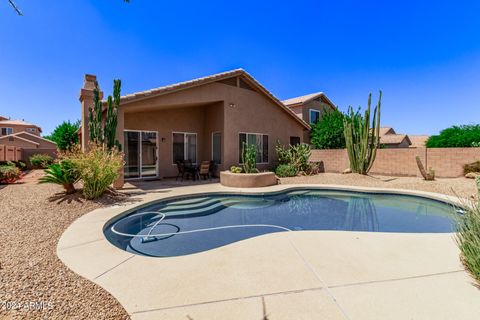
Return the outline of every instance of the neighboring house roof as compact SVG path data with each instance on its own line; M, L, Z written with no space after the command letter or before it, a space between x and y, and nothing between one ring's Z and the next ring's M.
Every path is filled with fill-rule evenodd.
M12 136L28 136L33 138L36 139L42 140L56 145L56 143L55 142L41 137L30 133L25 131L21 131L23 132L19 132L9 135Z
M380 127L379 132L380 132L380 136L382 136L388 134L396 134L395 130L391 127Z
M399 144L401 143L406 139L409 144L411 144L411 142L408 135L404 134L385 134L387 135L380 136L380 143L383 144Z
M27 122L23 120L12 120L6 119L8 120L2 120L2 118L5 119L4 117L0 117L0 125L17 125L30 126L38 128L41 133L41 128L38 126L34 124Z
M243 69L237 69L229 71L215 74L208 76L186 81L168 85L148 90L125 95L120 98L121 103L126 104L136 101L150 98L183 90L207 84L234 77L241 76L243 80L247 80L249 84L268 97L283 110L291 116L305 128L310 130L310 126L304 121L297 116L277 98L254 78Z
M328 105L329 104L333 109L337 108L335 106L327 96L322 92L315 92L317 93L313 93L301 96L288 99L282 101L282 103L289 107L292 107L298 105L302 105L307 103L318 98L324 98Z
M429 137L428 135L409 135L410 140L412 144L411 147L425 147L425 144Z
M1 135L0 140L5 139L13 138L14 139L18 139L26 142L29 143L33 144L37 146L41 144L38 143L30 140L17 135L18 134L10 134L12 135L8 135L2 136Z

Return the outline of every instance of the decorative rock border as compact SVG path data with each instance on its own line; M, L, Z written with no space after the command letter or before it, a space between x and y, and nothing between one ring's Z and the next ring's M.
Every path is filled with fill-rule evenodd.
M265 187L270 186L277 185L277 179L275 173L271 172L251 173L233 173L229 171L221 171L220 174L220 183L225 186L229 187L244 188L250 188Z

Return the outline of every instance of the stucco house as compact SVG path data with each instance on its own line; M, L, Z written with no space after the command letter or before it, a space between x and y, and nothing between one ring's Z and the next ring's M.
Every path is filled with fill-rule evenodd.
M57 147L55 143L49 140L44 139L39 135L42 131L40 127L22 120L11 120L0 115L0 161L15 161L19 160L28 161L29 156L36 153L45 153L54 156L56 152Z
M241 163L241 147L243 142L256 143L261 151L257 156L258 169L266 169L272 167L276 160L275 145L278 140L285 145L292 141L303 142L305 134L310 128L308 123L280 101L256 80L241 68L230 71L122 96L120 102L116 137L123 147L126 163L124 170L124 177L116 185L121 185L124 179L131 179L171 177L177 175L176 161L190 160L198 165L201 161L212 160L216 162L220 171ZM93 105L93 90L96 79L95 75L85 75L83 86L80 93L81 111L81 140L83 149L88 146L88 109Z
M6 117L0 116L0 137L16 133L25 132L38 136L40 136L42 131L40 127L34 124L27 122L23 120L12 120Z
M281 101L286 106L301 119L311 125L317 122L322 116L326 112L336 110L335 106L327 96L322 92L313 93ZM305 143L309 143L310 139L308 130L304 134L303 140Z
M379 131L380 137L380 143L383 147L388 148L406 148L411 147L412 143L408 135L404 134L397 134L393 128L389 127L381 127Z

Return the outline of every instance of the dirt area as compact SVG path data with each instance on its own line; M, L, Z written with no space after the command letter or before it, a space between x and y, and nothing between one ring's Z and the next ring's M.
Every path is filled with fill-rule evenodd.
M57 258L56 249L58 240L66 228L77 218L99 207L126 199L111 196L103 198L96 202L84 200L78 193L68 197L61 195L62 188L55 185L37 185L36 180L41 175L37 170L23 178L25 182L0 187L0 318L13 319L38 318L59 319L127 319L128 315L120 304L105 290L72 272Z
M418 177L400 177L378 176L370 176L355 174L322 173L314 176L304 176L288 178L281 178L281 184L327 184L348 185L372 187L406 189L419 190L439 193L466 198L476 197L477 193L476 187L474 179L468 179L463 177L457 178L440 178L433 181L426 181Z

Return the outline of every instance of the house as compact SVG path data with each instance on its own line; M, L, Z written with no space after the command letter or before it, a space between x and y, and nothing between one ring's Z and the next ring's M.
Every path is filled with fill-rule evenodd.
M380 144L385 148L406 148L410 147L412 143L408 135L404 134L397 134L393 128L389 127L381 127L379 130L380 140Z
M15 161L19 160L28 161L29 156L36 153L45 153L54 156L57 148L55 143L49 140L44 139L39 135L42 131L40 127L31 123L26 122L23 120L11 120L0 115L0 161Z
M25 132L38 136L40 136L42 131L40 127L31 123L26 122L23 120L11 120L8 118L0 116L0 137L3 136L9 135L14 133Z
M116 137L122 145L125 156L124 176L117 182L116 186L123 184L123 179L136 179L158 177L172 177L177 175L176 161L190 161L197 164L205 160L212 160L216 162L220 171L241 163L241 152L243 143L258 145L260 152L256 155L259 170L271 168L275 164L276 158L275 145L278 140L285 145L293 141L303 142L305 133L310 130L310 125L287 107L248 73L241 69L230 71L122 96L120 102ZM81 140L83 149L88 147L88 109L93 103L93 90L96 79L95 75L85 75L83 86L80 93L80 100L82 108L81 123Z
M426 147L426 143L429 137L428 135L409 135L409 136L411 143L410 147L418 148L421 147Z
M322 116L326 112L336 110L335 106L327 96L322 92L318 92L310 94L284 100L281 102L286 106L301 119L311 125L316 123ZM304 142L308 144L310 139L309 134L310 134L307 130L304 135Z

